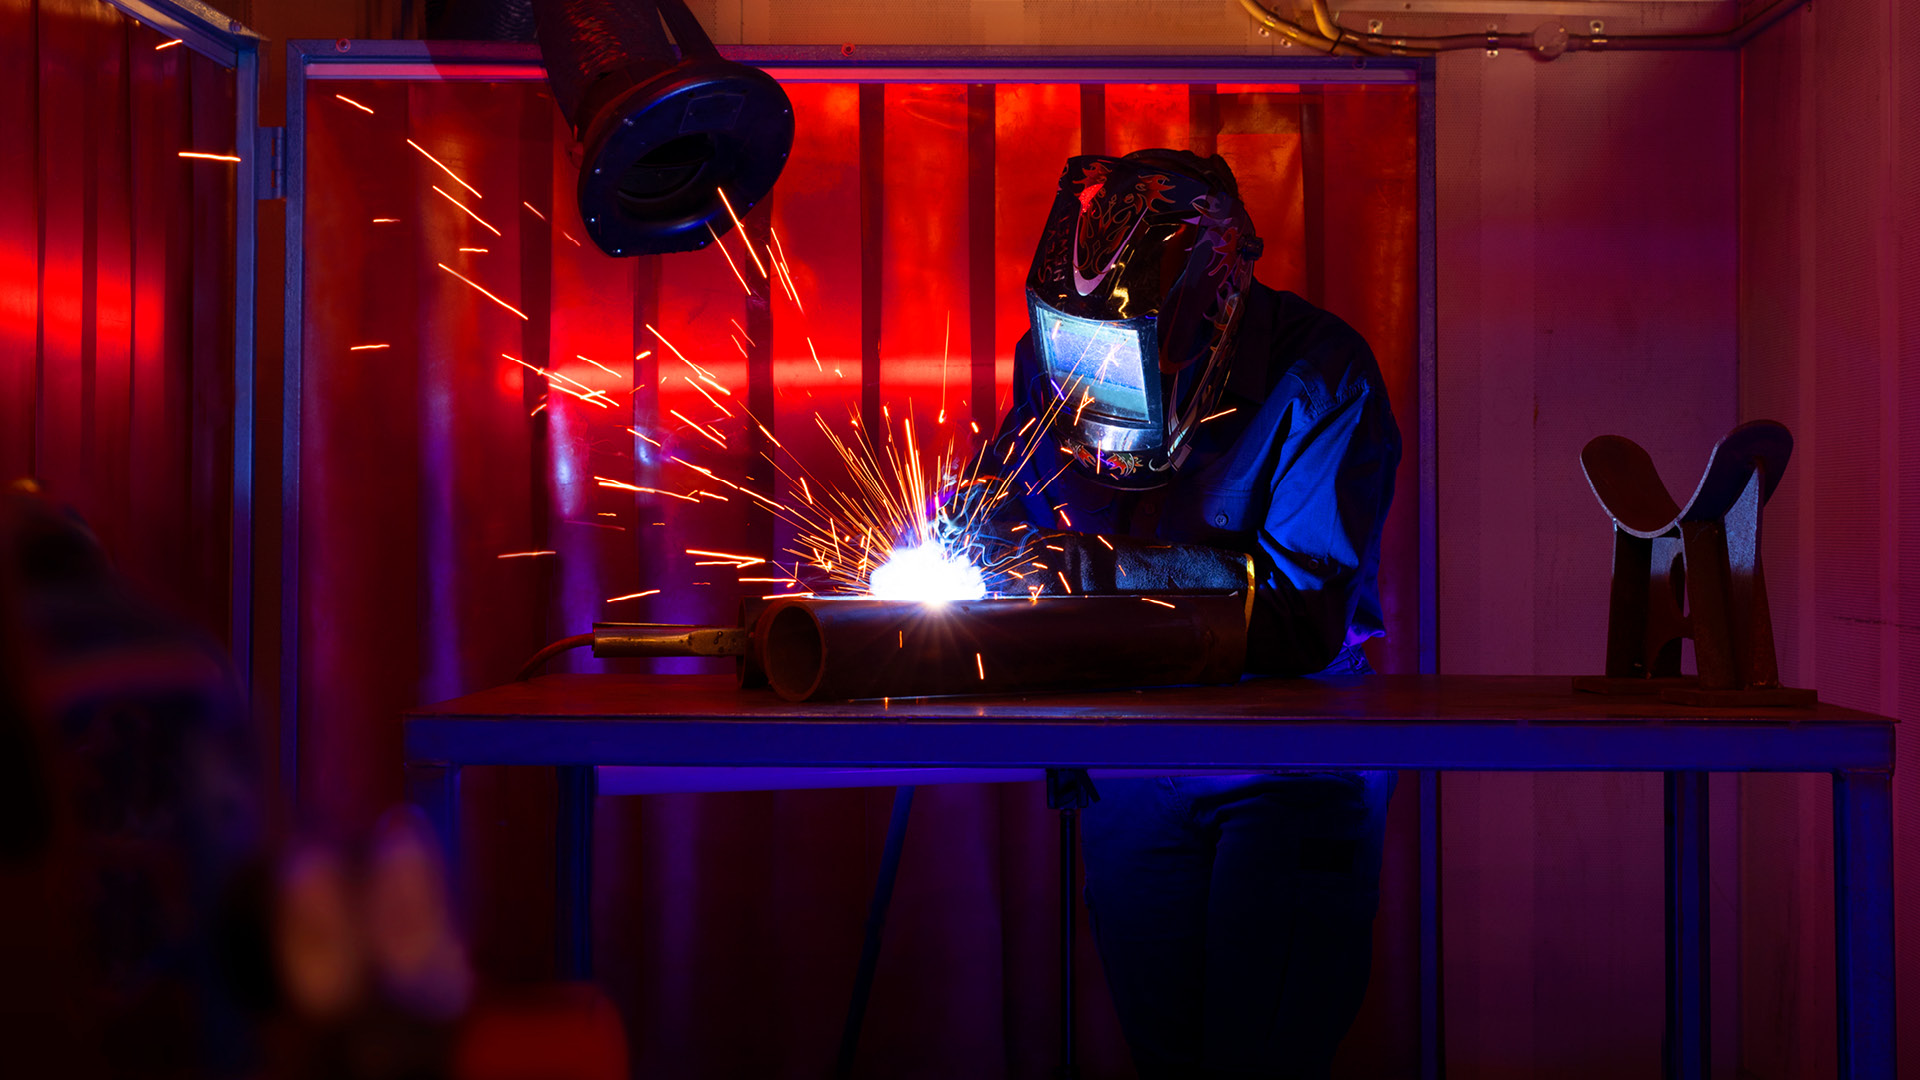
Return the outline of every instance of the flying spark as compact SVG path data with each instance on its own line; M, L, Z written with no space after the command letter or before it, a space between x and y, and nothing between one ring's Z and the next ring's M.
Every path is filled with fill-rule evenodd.
M686 549L686 553L691 555L704 556L738 562L747 565L761 564L768 561L762 558L701 549Z
M951 309L946 316L940 384L941 395L939 412L936 422L942 424L946 423L946 398L948 363L950 357L951 335Z
M591 387L558 371L550 371L529 363L503 351L502 357L549 380L549 387L579 398L602 408L612 408L613 401L604 392ZM553 383L556 379L571 386Z
M481 193L452 170L409 137L406 143L439 168L455 181L470 192L477 198L482 198Z
M461 203L452 195L437 185L432 185L432 190L440 194L450 202L457 207L482 226L497 236L502 236L499 230L483 219L475 212Z
M746 233L744 226L723 189L717 187L716 191L732 219L736 229L740 232L743 240L743 246L753 259L763 278L769 277L769 273L750 243L745 243Z
M729 267L745 292L751 297L753 291L746 281L718 233L709 222L707 226L716 246L724 256Z
M658 594L662 590L658 589L649 590L608 598L603 602L610 603L637 599Z
M703 387L692 379L682 375L682 380L692 387L723 413L730 418L734 415Z
M582 355L576 354L577 358L590 364L616 377L621 377L619 372Z
M500 306L511 312L525 321L530 321L526 314L491 292L442 263L436 263L437 266L486 296Z
M725 449L727 445L723 437L683 415L676 410L668 409L669 413L690 426L696 431Z
M556 555L556 552L551 550L539 550L535 551L504 553L495 557L499 559L522 558L548 556Z
M650 487L640 486L604 477L596 476L592 478L597 482L598 486L640 493L663 495L690 502L698 503L697 499L674 492Z
M363 104L342 94L335 94L334 96L341 101L370 115L374 114L374 110Z
M208 152L188 151L179 151L177 156L181 158L234 163L238 163L242 161L241 157L231 154L220 154Z

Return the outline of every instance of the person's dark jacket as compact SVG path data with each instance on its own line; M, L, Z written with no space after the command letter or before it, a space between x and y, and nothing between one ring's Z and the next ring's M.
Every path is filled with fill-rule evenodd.
M1034 527L1212 546L1252 554L1258 583L1247 666L1252 673L1293 674L1319 671L1349 645L1384 634L1377 579L1381 534L1401 453L1401 441L1378 365L1366 341L1343 321L1291 293L1254 283L1248 291L1226 388L1213 418L1198 429L1190 456L1162 488L1138 494L1107 487L1060 467L1065 458L1042 451L1030 455L1001 517L1022 519ZM1000 428L999 439L1010 438L1049 403L1027 336L1016 346L1012 404Z

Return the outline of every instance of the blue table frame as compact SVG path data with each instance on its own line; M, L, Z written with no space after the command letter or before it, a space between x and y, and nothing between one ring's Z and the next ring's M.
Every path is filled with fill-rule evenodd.
M403 728L408 794L456 851L459 769L472 764L560 766L560 952L563 973L589 971L592 804L597 766L789 770L875 770L873 784L1018 777L1051 767L1168 771L1280 768L1561 771L1657 771L1666 774L1667 998L1666 1074L1688 1078L1708 1075L1707 772L1827 772L1833 776L1839 1075L1845 1080L1893 1080L1895 1067L1892 799L1893 719L1823 704L1811 709L1720 709L1662 704L1657 698L1574 694L1566 678L1422 676L1247 681L1235 686L1045 696L817 704L788 704L764 692L741 692L725 676L558 675L500 687L410 712ZM1422 994L1422 1028L1438 1032L1439 1001L1435 992ZM1437 911L1437 895L1422 895L1426 913ZM1423 1071L1438 1076L1437 1053Z

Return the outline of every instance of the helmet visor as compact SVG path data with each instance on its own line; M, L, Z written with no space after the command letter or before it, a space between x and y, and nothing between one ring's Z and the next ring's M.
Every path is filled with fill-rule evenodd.
M1029 304L1036 351L1057 396L1067 408L1124 426L1150 430L1158 429L1161 413L1156 320L1151 316L1112 321L1078 318L1057 311L1029 291Z

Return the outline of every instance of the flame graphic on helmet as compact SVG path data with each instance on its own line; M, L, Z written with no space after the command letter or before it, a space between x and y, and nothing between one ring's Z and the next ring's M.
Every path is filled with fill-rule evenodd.
M1095 161L1087 165L1078 197L1082 209L1075 225L1071 271L1076 291L1082 296L1090 295L1117 265L1122 253L1148 215L1161 204L1174 202L1166 193L1175 186L1171 177L1149 173L1139 175L1130 189L1117 193L1108 192L1107 183L1111 170L1105 162ZM1083 274L1083 269L1096 269L1091 275Z

